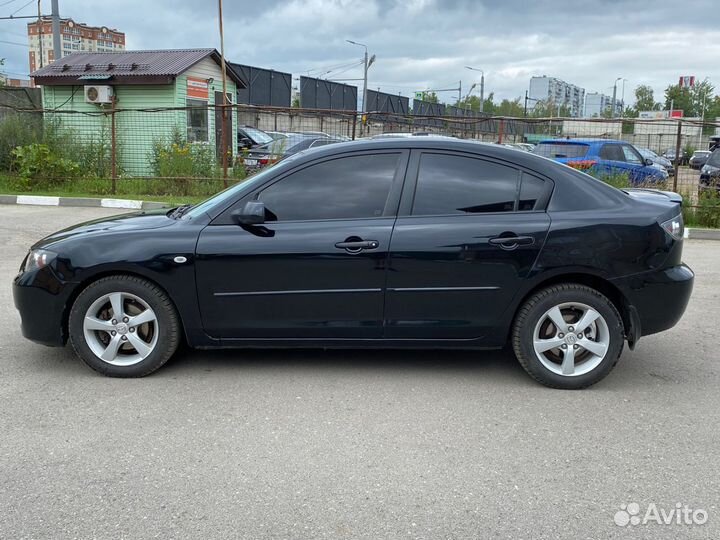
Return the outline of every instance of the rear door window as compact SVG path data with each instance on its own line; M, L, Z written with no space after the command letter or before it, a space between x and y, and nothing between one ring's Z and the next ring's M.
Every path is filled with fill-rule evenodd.
M423 153L421 157L412 211L412 215L432 215L465 214L514 211L518 194L520 173L518 169L481 159L450 154Z
M626 161L625 157L625 153L623 152L622 145L616 144L604 144L600 151L600 158L606 160L615 161L619 161L623 162Z

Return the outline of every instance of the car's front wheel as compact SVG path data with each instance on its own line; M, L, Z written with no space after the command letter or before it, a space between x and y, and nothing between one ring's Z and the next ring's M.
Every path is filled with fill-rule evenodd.
M566 389L581 389L596 383L608 375L618 361L624 345L624 336L622 319L613 303L601 293L587 286L576 284L559 284L539 291L531 296L519 311L514 324L512 338L514 351L521 365L534 379L550 387Z
M173 304L164 292L149 281L133 276L109 276L95 281L82 291L73 304L69 318L69 333L71 344L78 355L88 366L105 375L116 377L141 377L153 372L167 362L177 348L180 338L180 324Z

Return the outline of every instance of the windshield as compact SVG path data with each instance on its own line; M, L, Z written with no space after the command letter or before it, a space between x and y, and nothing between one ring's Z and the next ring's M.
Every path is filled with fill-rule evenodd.
M541 156L551 158L577 158L585 156L588 150L589 146L581 143L544 142L537 145L533 151L535 153Z
M715 167L720 167L720 149L714 151L713 152L710 156L706 162L706 164Z
M638 150L643 157L646 158L653 159L658 157L656 153L646 148L638 148Z
M245 133L258 144L265 144L270 142L274 139L270 135L260 130L253 128L246 127L242 128Z
M701 158L707 157L711 154L710 153L709 151L697 151L693 154L697 157L703 157Z
M272 141L257 148L259 150L267 151L274 154L282 154L287 152L292 148L310 137L299 135L290 135L284 138L272 140Z

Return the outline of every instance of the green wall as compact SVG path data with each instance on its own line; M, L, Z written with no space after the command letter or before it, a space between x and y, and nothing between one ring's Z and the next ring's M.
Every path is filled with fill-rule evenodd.
M118 109L133 109L116 113L116 138L118 162L118 172L127 176L152 176L151 156L154 141L169 140L175 130L185 136L187 132L187 113L183 110L169 110L149 111L141 109L169 109L186 106L187 75L202 76L208 70L212 73L206 78L220 78L220 68L214 74L211 67L203 63L199 69L194 67L178 77L174 83L166 85L124 85L114 86ZM109 147L111 136L111 115L102 113L109 107L85 103L83 86L46 86L42 88L46 122L56 124L60 132L85 142L105 142ZM208 144L215 149L214 110L208 109L208 142L199 144ZM221 91L221 84L214 80L209 89L209 105L214 104L214 90ZM232 96L236 95L235 84L228 81L227 90ZM237 147L236 129L232 129L233 139L233 153ZM237 112L235 111L233 125L237 125ZM205 59L215 65L213 60Z

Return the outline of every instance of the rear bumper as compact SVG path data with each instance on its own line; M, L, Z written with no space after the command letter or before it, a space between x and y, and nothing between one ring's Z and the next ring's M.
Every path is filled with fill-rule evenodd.
M680 319L684 313L692 292L694 281L694 274L688 266L683 264L654 272L650 272L613 280L614 284L624 293L632 308L637 314L636 324L641 328L632 329L636 337L654 334L673 327Z

